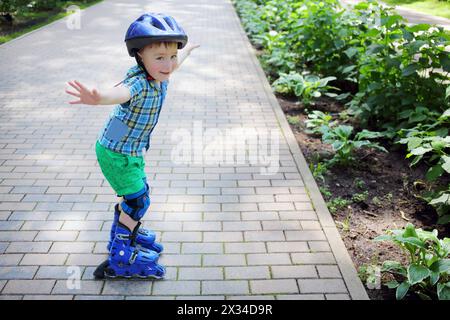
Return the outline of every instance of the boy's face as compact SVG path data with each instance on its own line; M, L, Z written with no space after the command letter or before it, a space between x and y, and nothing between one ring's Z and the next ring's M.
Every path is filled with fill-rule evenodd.
M167 47L162 43L153 45L152 47L149 45L140 50L138 54L141 58L144 65L147 71L155 80L159 82L163 81L168 80L172 72L176 69L178 63L177 56L178 47L176 42L170 43Z

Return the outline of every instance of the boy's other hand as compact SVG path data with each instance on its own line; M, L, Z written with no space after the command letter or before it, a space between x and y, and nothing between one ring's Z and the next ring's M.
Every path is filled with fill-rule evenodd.
M187 53L190 54L192 50L196 49L197 48L201 46L198 44L193 44L189 45L191 44L187 45L186 50Z
M71 101L68 103L73 104L78 104L97 105L100 103L101 99L99 92L95 89L91 90L87 89L84 85L79 82L75 80L76 81L70 82L67 83L76 90L76 92L70 91L66 89L65 91L69 94L74 96L78 98L80 100Z

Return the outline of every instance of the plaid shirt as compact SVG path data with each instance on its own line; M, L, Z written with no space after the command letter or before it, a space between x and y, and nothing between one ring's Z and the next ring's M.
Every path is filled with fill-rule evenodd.
M132 156L143 156L143 149L148 150L150 145L150 135L157 123L163 102L166 96L168 81L160 82L160 86L156 84L154 80L147 80L144 71L138 64L127 71L127 76L123 83L130 91L131 99L125 103L116 106L110 115L108 120L99 135L98 141L102 146L116 152Z

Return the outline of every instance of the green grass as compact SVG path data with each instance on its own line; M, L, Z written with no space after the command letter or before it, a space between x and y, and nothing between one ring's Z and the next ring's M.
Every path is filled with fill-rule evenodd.
M44 20L40 22L15 32L6 35L0 36L0 44L5 43L48 24L65 17L71 14L70 12L66 12L65 8L69 7L71 5L77 5L80 9L84 9L88 7L103 1L104 0L93 0L92 2L86 3L83 1L74 1L61 3L59 8L60 12L57 10L51 11L31 12L24 12L15 18L21 21L38 20L36 19Z
M382 0L386 3L393 6L397 5L414 10L420 12L442 17L450 19L450 1L426 0L419 1L415 0Z

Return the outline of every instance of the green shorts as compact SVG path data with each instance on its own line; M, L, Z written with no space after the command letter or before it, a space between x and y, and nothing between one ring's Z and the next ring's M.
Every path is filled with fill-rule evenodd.
M143 157L130 156L115 152L104 147L97 141L96 146L96 154L102 172L107 180L118 196L121 196L135 193L143 189L145 186L144 180L146 177L144 169L145 167L145 162Z

